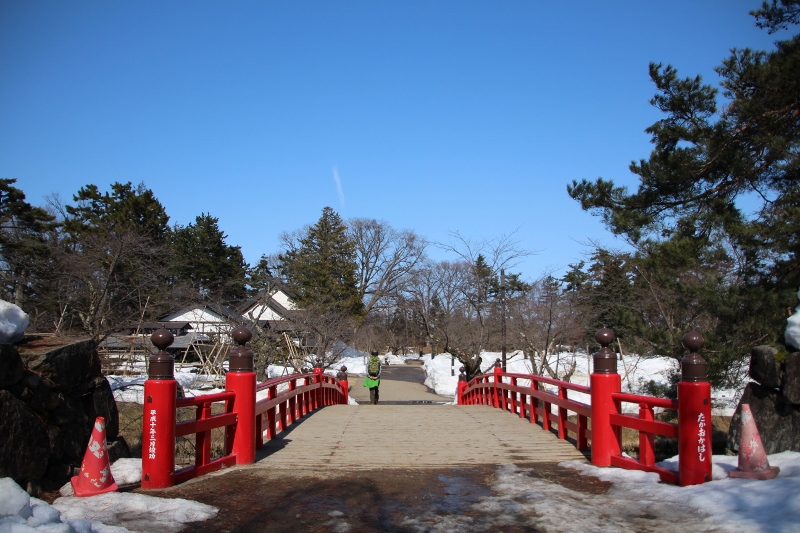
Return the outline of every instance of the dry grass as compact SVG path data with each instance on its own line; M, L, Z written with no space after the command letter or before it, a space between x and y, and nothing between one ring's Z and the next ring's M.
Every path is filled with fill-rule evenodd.
M123 402L117 402L117 407L119 414L119 435L124 438L130 449L132 457L141 457L142 427L143 429L143 408L142 404Z
M143 405L134 403L117 402L119 414L119 434L124 437L130 449L132 457L141 457L141 451L143 420ZM195 435L190 435L186 437L178 437L176 444L176 463L180 466L193 464L195 456ZM224 452L225 431L223 427L211 430L212 437L211 454L213 459L222 456ZM178 408L177 417L178 421L195 419L196 407ZM212 414L218 414L224 412L223 404L218 403L212 405Z

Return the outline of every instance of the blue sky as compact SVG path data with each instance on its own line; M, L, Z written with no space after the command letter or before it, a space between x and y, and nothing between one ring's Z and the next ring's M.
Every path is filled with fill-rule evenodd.
M173 222L186 225L203 212L217 216L230 244L239 245L250 264L279 249L278 234L315 223L326 205L345 218L377 218L399 229L411 229L431 241L448 242L454 230L471 240L493 239L513 232L522 247L539 251L514 269L530 279L552 270L557 275L586 255L591 240L614 248L622 245L565 193L572 179L605 177L636 186L627 165L650 154L649 137L642 131L660 117L648 103L655 90L647 75L650 60L672 64L685 76L698 74L716 84L714 69L733 47L769 48L776 37L756 28L749 13L761 0L569 2L517 1L196 1L40 2L4 0L0 4L0 177L13 178L35 206L55 192L65 201L89 182L107 191L111 182L144 182L164 205ZM431 255L438 259L451 257L433 248Z

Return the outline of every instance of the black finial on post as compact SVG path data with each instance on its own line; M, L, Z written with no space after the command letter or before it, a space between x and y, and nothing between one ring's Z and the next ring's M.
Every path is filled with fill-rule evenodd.
M460 372L458 379L459 382L463 382L467 381L466 370L465 366L461 366L459 370Z
M682 376L681 381L692 382L698 382L707 381L707 363L698 353L704 345L704 338L697 332L693 330L685 334L682 340L683 346L691 352L681 360L681 372Z
M340 381L347 381L348 379L347 371L347 367L343 365L336 375L336 379Z
M148 378L154 380L170 380L174 379L174 358L165 351L174 341L174 335L168 330L164 328L162 323L162 327L155 331L151 336L151 342L159 350L149 358Z
M502 363L500 358L497 358L494 364L494 368L502 368Z
M617 362L616 353L608 347L617 337L611 329L604 327L595 333L594 337L597 342L601 345L601 349L593 354L593 373L602 374L613 374L617 373Z
M229 371L234 372L254 372L254 355L252 351L244 345L253 338L251 332L246 326L238 326L232 333L232 338L239 345L231 350L229 357Z

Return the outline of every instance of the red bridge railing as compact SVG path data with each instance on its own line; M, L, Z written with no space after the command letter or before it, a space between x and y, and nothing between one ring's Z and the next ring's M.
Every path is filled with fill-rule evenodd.
M144 388L145 395L142 452L142 489L164 488L228 466L254 463L256 450L263 446L264 436L269 439L312 411L328 405L348 403L348 384L344 366L336 378L323 373L322 368L315 368L312 373L289 375L257 384L253 366L253 353L243 345L252 338L248 328L240 327L233 331L233 338L240 345L231 351L225 392L176 399L177 383L174 378L174 360L165 350L173 341L173 335L163 328L152 335L152 342L160 350L150 358L149 376ZM195 434L195 464L175 471L176 438ZM224 449L221 457L211 459L211 430L225 427ZM196 407L195 420L176 421L178 408ZM223 413L212 415L212 406L215 402L223 405ZM261 391L266 391L266 397L256 400Z
M590 405L568 398L568 390L589 394L589 387L532 374L514 374L502 372L501 366L497 362L493 374L479 375L463 389L461 403L468 405L490 405L526 418L532 423L541 423L543 428L548 431L556 431L559 439L566 440L570 431L576 441L577 448L581 450L589 449L587 442L591 437L591 431L588 426L590 415ZM552 392L544 389L544 384L556 387L558 392ZM569 412L576 414L576 421L569 421ZM531 385L519 385L519 381L528 381ZM552 411L552 406L556 406L558 410L556 415Z
M176 422L175 438L195 434L195 464L176 471L174 475L174 482L178 483L196 477L236 464L236 457L231 455L232 445L232 439L238 419L237 415L232 409L236 393L226 392L184 398L176 400L176 408L196 407L196 419ZM215 459L211 459L211 429L226 428L224 456ZM224 401L224 414L212 415L212 404Z
M710 386L706 377L706 362L696 353L702 348L703 338L694 331L684 335L683 344L691 352L681 361L682 379L678 386L678 399L674 400L622 393L616 355L608 346L615 340L615 334L605 327L594 336L602 348L593 357L594 364L589 387L531 374L516 374L503 372L498 359L493 373L476 376L470 382L460 381L457 393L458 403L466 405L489 405L541 424L545 431L554 431L562 441L572 438L578 450L590 450L592 463L597 466L613 466L658 473L662 480L683 486L698 484L711 480L711 413ZM655 465L655 436L669 437L678 439L679 468L677 472ZM622 454L622 427L639 431L639 459L633 459ZM655 420L654 408L677 410L678 424ZM622 403L634 403L639 405L638 416L624 414ZM570 391L587 395L591 402L585 403L568 396ZM530 384L519 385L522 380Z

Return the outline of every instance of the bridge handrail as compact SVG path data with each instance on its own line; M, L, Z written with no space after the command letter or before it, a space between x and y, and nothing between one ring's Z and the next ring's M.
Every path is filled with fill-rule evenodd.
M315 368L312 373L294 374L271 379L258 384L254 370L254 353L244 346L252 335L243 325L232 332L233 340L240 345L230 350L228 371L225 377L227 391L177 399L177 382L174 378L174 358L165 351L175 338L163 327L152 335L152 342L160 350L150 358L147 379L144 385L143 435L142 474L142 489L164 488L223 467L254 462L256 448L263 446L264 432L262 426L264 414L267 418L267 438L275 438L278 428L282 430L311 411L329 405L348 402L348 386L345 367L335 377L324 374L322 368ZM195 434L195 464L175 472L176 438ZM211 430L225 427L224 452L218 459L211 460ZM177 421L177 409L195 407L196 411L194 420ZM224 413L212 415L212 404L224 402ZM257 401L257 392L267 390L267 397ZM287 388L278 393L278 387L287 383ZM299 387L298 380L304 380Z
M639 436L639 460L633 458L616 455L612 457L612 465L638 469L658 473L663 480L672 483L677 483L678 478L675 472L655 465L655 435L677 439L679 435L678 424L670 422L655 420L653 408L659 408L678 411L679 406L677 400L622 393L612 393L611 396L616 405L617 413L610 414L610 424L616 428L627 428L637 431ZM622 402L638 404L639 408L638 416L622 412Z
M497 359L493 373L479 375L467 383L463 366L457 392L458 403L490 405L528 418L533 423L538 423L539 402L542 403L542 428L551 431L551 406L557 406L558 437L564 439L572 430L578 449L588 449L587 439L591 441L591 462L597 466L615 466L658 473L662 480L686 486L703 483L711 479L711 454L710 427L711 407L710 384L707 380L706 363L698 353L705 341L693 330L683 336L682 343L690 352L681 362L681 380L678 384L678 399L674 400L626 393L621 393L621 380L617 370L617 354L608 347L616 338L612 330L603 328L594 335L602 349L592 355L594 364L588 387L533 374L505 373ZM655 465L654 443L656 435L678 439L678 473ZM640 456L638 460L622 455L622 428L629 428L639 432ZM654 408L677 410L677 423L655 420ZM567 397L569 389L590 395L589 405ZM639 404L638 416L622 413L622 403ZM557 387L558 394L540 388L542 383ZM529 386L518 386L519 379L531 380ZM569 420L568 411L576 413L577 423ZM587 426L589 417L592 421L591 431Z
M540 418L544 430L551 431L555 421L558 439L567 440L571 431L574 436L577 448L582 451L588 449L588 441L591 437L591 430L588 425L590 414L590 405L567 397L569 390L588 394L588 387L535 374L509 373L503 372L496 368L494 374L484 374L477 376L464 386L460 396L463 395L465 404L476 404L491 405L528 419L533 423L538 423ZM557 393L539 387L541 382L559 388ZM518 385L520 379L530 381L530 385ZM575 413L576 421L569 420L569 412ZM553 404L558 408L557 415L552 413ZM504 378L508 378L511 383L505 383ZM486 394L487 389L492 392Z
M312 411L325 406L337 403L345 403L347 383L324 373L319 369L311 373L293 374L272 379L256 384L256 392L267 391L267 397L255 401L256 449L263 448L265 432L268 439L274 438L280 430L284 429ZM283 384L288 384L288 388L278 392L278 387ZM266 416L266 432L262 430L264 423L264 416ZM298 386L297 381L303 379L304 383Z
M590 387L562 380L555 379L540 375L534 374L507 373L503 373L504 376L515 377L521 379L531 379L541 383L545 383L559 387L563 387L567 389L588 394L590 393Z
M175 471L175 482L177 483L215 471L236 464L236 458L232 453L231 429L238 423L238 415L232 411L234 400L236 396L235 392L226 391L219 393L213 393L182 398L176 400L176 409L192 407L197 407L195 419L175 422L175 438L195 434L195 463ZM224 454L216 459L211 460L211 429L225 427L226 431ZM225 412L214 416L211 409L212 403L225 402Z

